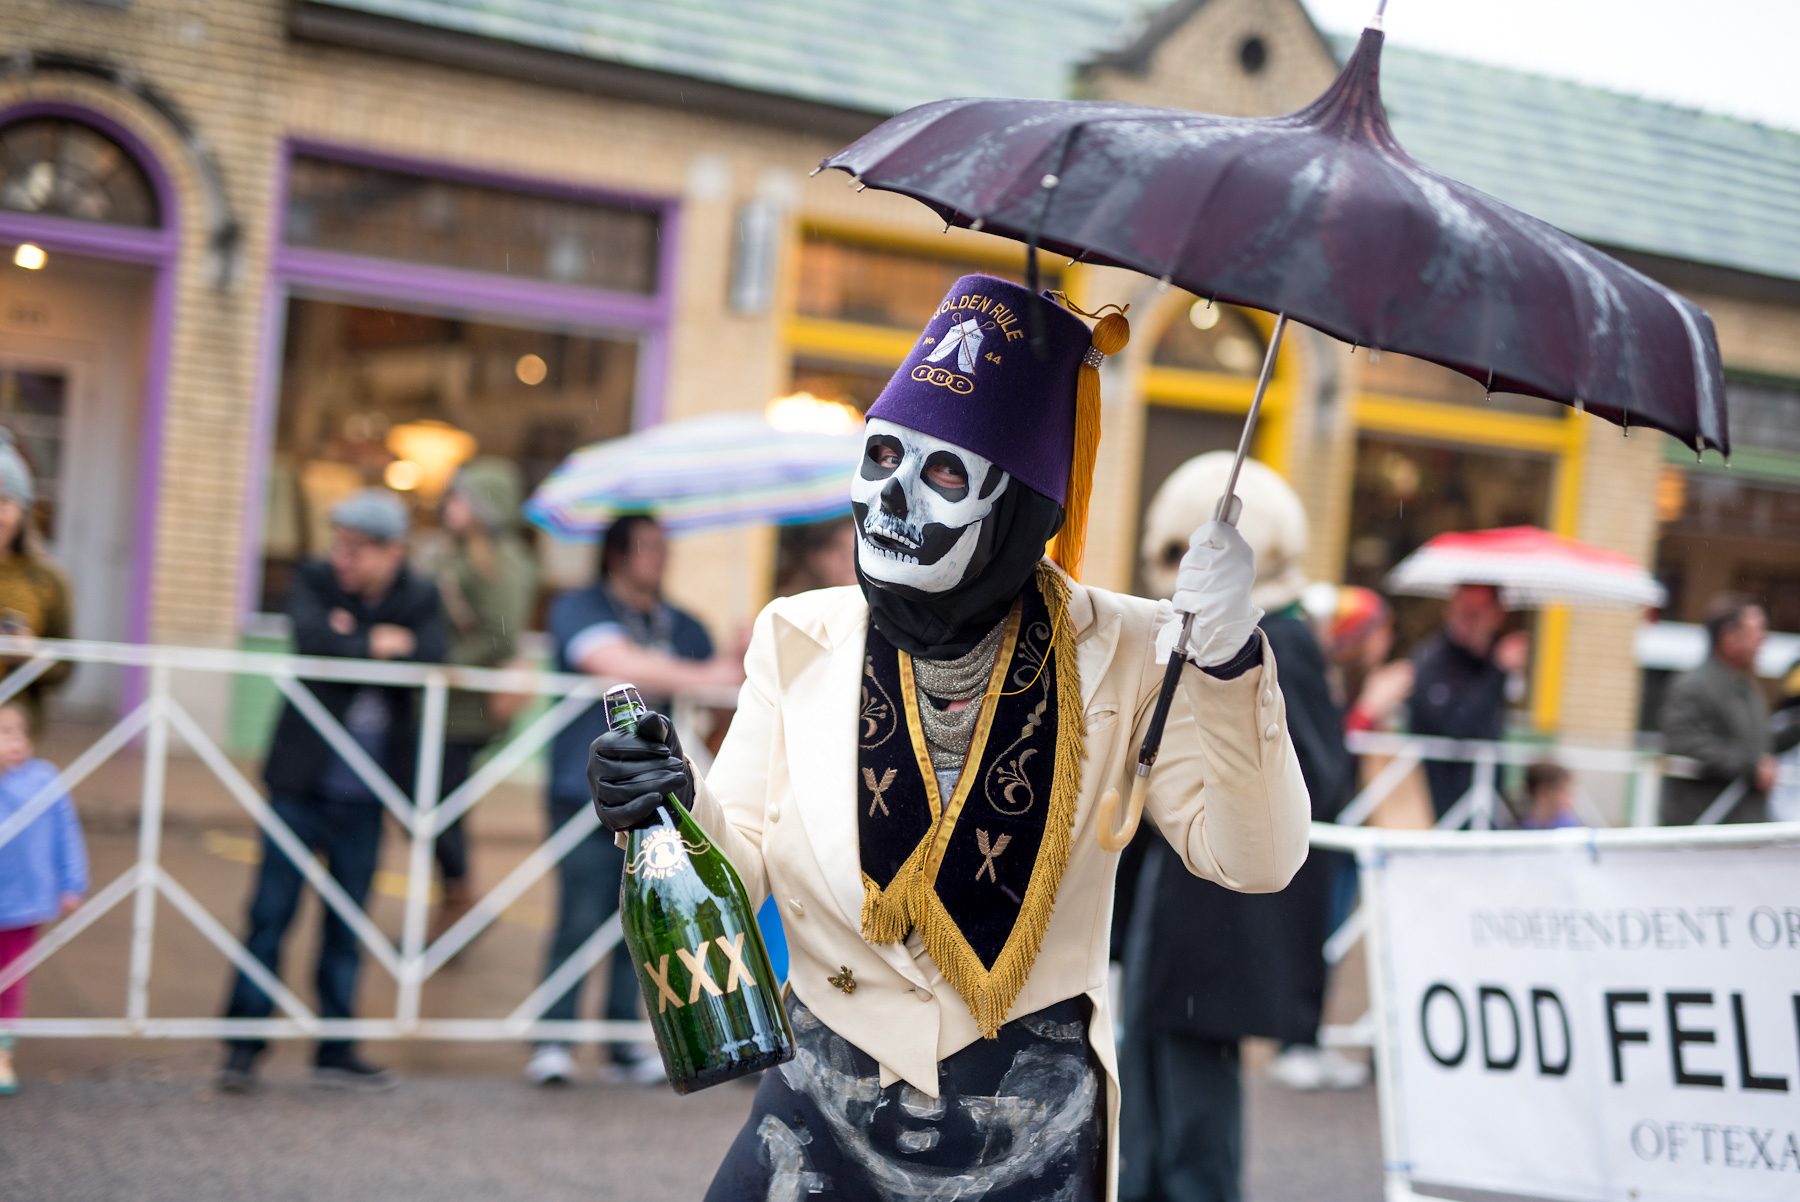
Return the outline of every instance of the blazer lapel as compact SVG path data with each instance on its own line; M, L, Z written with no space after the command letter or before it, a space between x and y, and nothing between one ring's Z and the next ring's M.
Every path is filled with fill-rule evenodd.
M1095 695L1115 656L1122 627L1122 616L1115 611L1101 618L1097 613L1086 588L1078 583L1070 582L1070 618L1076 629L1076 659L1080 675L1083 709L1092 705Z
M860 932L864 893L859 852L856 781L859 719L868 617L867 606L856 589L845 589L843 603L825 612L817 626L797 627L778 614L775 618L784 746L793 796L815 858L850 930ZM875 945L872 950L914 984L925 984L925 977L903 944Z
M800 628L775 615L783 733L793 795L813 851L831 891L852 927L860 930L863 889L861 881L855 808L856 741L867 612L859 597L860 619L833 611L817 628Z

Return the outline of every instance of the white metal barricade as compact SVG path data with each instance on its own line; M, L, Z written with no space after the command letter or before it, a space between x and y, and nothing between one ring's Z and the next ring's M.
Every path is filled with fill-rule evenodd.
M57 662L112 664L143 671L148 694L0 826L1 847L112 756L141 739L143 761L136 860L128 870L97 889L75 913L49 928L31 951L0 972L0 989L12 985L129 897L133 905L125 1014L116 1017L24 1018L0 1028L37 1037L296 1038L637 1041L649 1038L647 1023L543 1020L543 1011L620 943L619 921L608 920L506 1016L441 1020L420 1014L423 985L599 826L589 806L556 830L435 941L427 941L435 839L596 700L609 682L586 676L159 646L0 638L0 655L26 661L0 683L0 703L14 696ZM397 981L392 1016L323 1020L251 956L231 931L168 872L161 862L166 777L172 737L185 744L351 931L371 959ZM404 916L397 945L355 904L174 694L176 673L266 677L371 790L408 837ZM1438 825L1448 831L1469 822L1481 831L1494 825L1493 768L1550 759L1575 770L1630 775L1632 824L1653 825L1666 758L1646 751L1434 739L1358 732L1350 737L1353 752L1393 757L1332 824L1314 824L1314 846L1354 850L1398 833L1358 830L1409 773L1428 758L1477 764L1474 785ZM258 1020L204 1016L152 1018L148 1004L159 895L271 999L282 1016ZM411 796L390 779L302 682L310 679L417 688L422 691L417 772ZM439 796L446 704L451 689L540 695L553 702L448 796ZM691 756L708 767L694 719L700 709L735 707L735 689L687 692L676 699L674 718ZM1338 963L1372 929L1366 897L1326 944L1327 961ZM1369 1046L1375 1030L1371 1016L1349 1026L1325 1028L1322 1041L1335 1046ZM1712 809L1720 812L1744 790L1735 784ZM1674 774L1692 774L1691 766L1676 763Z
M0 990L18 981L104 915L131 898L132 918L125 1014L116 1017L26 1018L0 1025L0 1029L38 1037L261 1038L633 1041L649 1039L648 1023L542 1020L544 1010L619 944L617 917L607 922L507 1015L476 1019L433 1019L421 1015L422 985L599 826L591 807L584 807L481 898L465 916L431 943L426 940L436 838L597 700L609 681L586 676L157 646L0 638L0 655L27 660L0 685L0 703L14 696L56 662L111 664L143 671L148 694L0 826L1 847L124 747L141 738L143 763L135 863L118 877L98 887L77 911L50 927L29 952L0 972ZM247 951L240 941L164 868L160 858L171 738L186 745L345 924L371 959L396 980L396 1004L391 1017L323 1020ZM397 945L357 906L175 696L175 674L255 675L267 678L371 790L408 837L404 921ZM149 1016L149 989L159 895L272 1000L279 1016L263 1019ZM416 780L410 797L382 770L302 682L308 679L419 688L422 696ZM447 701L449 689L544 696L554 702L448 796L439 796ZM702 707L735 707L735 689L686 692L677 699L673 716L691 756L706 761L693 719Z

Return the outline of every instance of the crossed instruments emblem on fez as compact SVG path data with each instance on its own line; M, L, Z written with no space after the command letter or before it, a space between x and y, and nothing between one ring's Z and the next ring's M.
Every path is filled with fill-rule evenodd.
M983 855L984 861L975 874L974 880L980 880L984 873L997 884L997 874L993 862L1006 848L1012 839L1010 834L1001 834L996 842L991 845L988 833L978 828L976 833L979 852Z

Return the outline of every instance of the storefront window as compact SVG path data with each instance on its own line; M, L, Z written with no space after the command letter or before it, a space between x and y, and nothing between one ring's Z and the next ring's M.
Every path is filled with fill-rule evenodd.
M1546 522L1553 466L1550 458L1527 454L1479 452L1363 436L1358 439L1344 582L1380 590L1385 573L1428 539L1440 533L1527 524L1541 526ZM1439 620L1439 604L1424 598L1395 597L1397 647L1403 653L1431 632Z
M478 452L511 458L533 487L576 447L629 432L640 351L635 335L580 334L297 297L289 301L275 451L269 478L262 608L281 610L293 565L323 552L329 536L329 511L338 499L365 485L386 484L411 501L425 548L433 536L443 483L457 463Z
M152 183L137 162L121 146L90 126L63 118L30 118L0 128L0 210L154 229L162 223Z
M1658 484L1657 507L1661 530L1656 573L1670 592L1663 616L1672 621L1701 622L1710 597L1725 590L1748 592L1765 604L1772 629L1800 633L1800 381L1735 375L1727 378L1727 399L1734 454L1730 469L1712 460L1695 466L1691 452L1672 443Z
M956 280L972 272L990 274L1023 284L1023 266L998 266L993 262L953 256L939 257L903 249L814 233L808 234L801 246L797 313L801 316L915 331L923 327ZM1048 290L1059 286L1061 260L1040 255L1040 286Z
M1258 328L1243 311L1233 306L1209 304L1202 299L1192 303L1183 315L1170 322L1155 349L1152 362L1157 366L1250 377L1258 375L1265 350L1265 342Z
M69 378L65 369L13 367L0 363L0 425L13 436L31 468L34 481L36 528L52 544L58 537L57 504L61 483Z
M291 246L322 249L639 294L652 294L657 287L661 216L656 209L547 196L299 154L291 162L285 240Z
M1656 572L1670 592L1663 616L1673 621L1700 622L1710 597L1728 589L1749 593L1766 605L1771 629L1800 633L1800 482L1790 484L1742 479L1721 473L1681 472L1677 469L1662 480L1663 512L1675 515L1663 525Z

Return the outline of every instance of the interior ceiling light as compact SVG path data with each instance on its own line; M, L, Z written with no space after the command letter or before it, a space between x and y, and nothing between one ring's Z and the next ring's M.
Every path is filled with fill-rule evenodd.
M765 418L775 429L786 432L838 434L851 433L861 429L864 419L862 412L847 401L823 399L804 391L772 400L765 408Z

